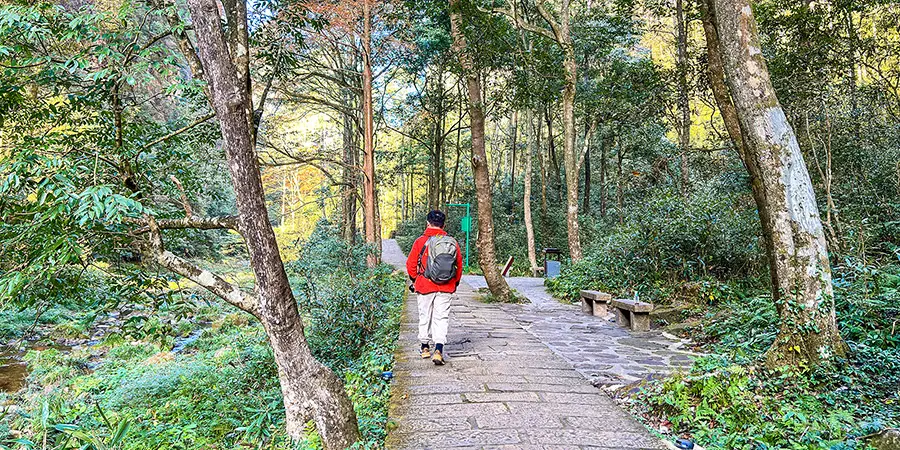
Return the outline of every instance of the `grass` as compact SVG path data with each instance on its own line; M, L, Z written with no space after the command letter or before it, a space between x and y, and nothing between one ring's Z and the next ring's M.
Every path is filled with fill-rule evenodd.
M143 335L119 330L99 342L65 351L53 349L29 351L25 357L31 367L27 389L0 399L17 405L13 413L0 413L0 448L70 448L83 445L134 450L142 449L243 448L289 449L321 447L311 429L308 440L292 444L284 432L284 413L275 364L262 326L246 314L206 299L195 303L188 317L160 310L141 322ZM306 273L317 284L316 304L303 292L297 294L307 325L307 338L314 353L341 376L355 407L363 440L357 448L382 448L386 434L390 384L380 376L392 368L405 284L386 267L355 274L352 279L326 265L314 274ZM1 310L0 316L16 319L2 322L8 336L17 336L34 321L33 312ZM62 313L46 316L48 334L66 333L89 337L95 329L77 329ZM200 336L176 354L171 352L175 339L196 333ZM356 302L367 304L365 311ZM350 345L336 337L346 337Z

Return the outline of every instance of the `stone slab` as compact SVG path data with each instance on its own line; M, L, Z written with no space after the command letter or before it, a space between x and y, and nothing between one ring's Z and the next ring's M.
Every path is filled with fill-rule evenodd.
M580 297L588 299L594 301L604 302L608 302L612 299L612 295L607 293L602 292L593 290L580 290Z
M623 309L630 311L642 313L648 313L654 309L654 305L645 302L628 299L615 299L610 302L611 306L616 308Z

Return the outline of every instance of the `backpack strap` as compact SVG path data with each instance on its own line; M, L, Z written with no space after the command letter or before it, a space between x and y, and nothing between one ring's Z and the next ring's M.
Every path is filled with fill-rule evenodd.
M425 268L422 262L422 260L424 253L427 248L428 244L432 237L428 237L424 243L422 247L418 256L417 267L417 274L420 275L424 274Z

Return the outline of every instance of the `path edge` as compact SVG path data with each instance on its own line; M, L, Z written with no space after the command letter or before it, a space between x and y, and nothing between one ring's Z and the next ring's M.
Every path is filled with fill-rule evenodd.
M403 399L408 398L408 390L406 384L401 379L396 372L401 363L406 361L407 357L404 355L403 348L404 343L400 341L404 325L409 317L410 311L410 296L412 295L408 288L404 288L403 301L403 306L401 312L397 339L393 353L393 367L394 375L391 380L390 385L390 395L387 419L385 427L386 433L384 445L386 449L396 448L402 445L402 441L394 431L398 428L399 422L402 418L402 411Z

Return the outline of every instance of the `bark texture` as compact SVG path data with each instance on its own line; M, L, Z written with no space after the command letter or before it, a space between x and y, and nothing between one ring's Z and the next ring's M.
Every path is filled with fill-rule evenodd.
M536 273L538 266L536 255L536 249L531 205L532 187L532 160L535 149L540 147L536 147L535 133L532 110L530 108L526 110L526 121L525 125L527 134L526 138L527 140L524 157L524 184L523 207L526 232L528 258L532 274Z
M847 352L836 326L830 264L825 237L810 177L795 135L776 97L761 50L755 18L748 0L713 0L711 14L714 20L728 86L739 119L745 153L745 162L751 174L759 174L760 189L757 200L764 229L771 230L770 270L773 278L773 298L781 319L778 337L767 353L768 366L813 366Z
M342 200L342 235L346 241L353 243L356 238L357 229L356 225L358 172L356 168L358 155L355 137L354 118L348 114L342 114L342 121L343 159L341 196ZM345 96L348 102L352 102L352 95L348 92Z
M374 142L374 128L372 86L373 76L371 61L371 27L372 23L371 0L363 0L362 63L362 102L361 100L363 127L363 193L364 205L365 239L367 244L380 248L380 237L378 233L380 226L377 222L376 202ZM378 253L371 253L367 258L367 264L372 268L379 263L380 257Z
M196 32L199 58L202 62L213 106L219 120L224 150L235 193L238 212L238 225L248 250L255 277L260 320L264 325L273 351L285 404L287 433L296 440L303 437L305 423L311 414L324 444L328 449L343 449L358 441L360 437L353 406L343 389L342 381L330 370L313 358L303 333L303 325L283 265L273 229L269 223L257 157L252 144L249 118L252 114L249 93L238 66L231 58L216 2L209 0L189 0L188 4ZM237 48L238 63L247 49ZM245 41L239 38L231 43L240 47ZM245 21L237 25L247 28Z
M608 196L607 187L607 165L608 141L609 139L605 134L601 140L600 171L599 187L600 191L600 216L605 219L607 214L607 200Z
M567 228L569 253L573 262L582 259L582 251L578 218L579 204L578 205L580 163L575 146L575 125L574 108L577 79L577 67L574 50L569 28L569 0L562 0L561 5L558 25L554 30L558 43L563 51L564 57L565 81L562 95L564 135L564 161L566 173Z
M493 224L491 184L485 149L485 126L480 77L475 69L472 57L467 52L467 41L462 29L461 15L458 9L459 0L449 0L451 19L451 32L453 40L453 48L459 59L467 85L472 149L472 165L475 182L478 211L478 235L477 239L479 263L491 293L501 301L510 300L512 293L497 264Z
M689 175L688 152L690 145L690 136L691 120L687 76L688 68L687 45L687 25L685 17L684 0L676 0L676 18L677 57L678 89L679 131L680 163L681 187L682 196L686 198L689 185Z

